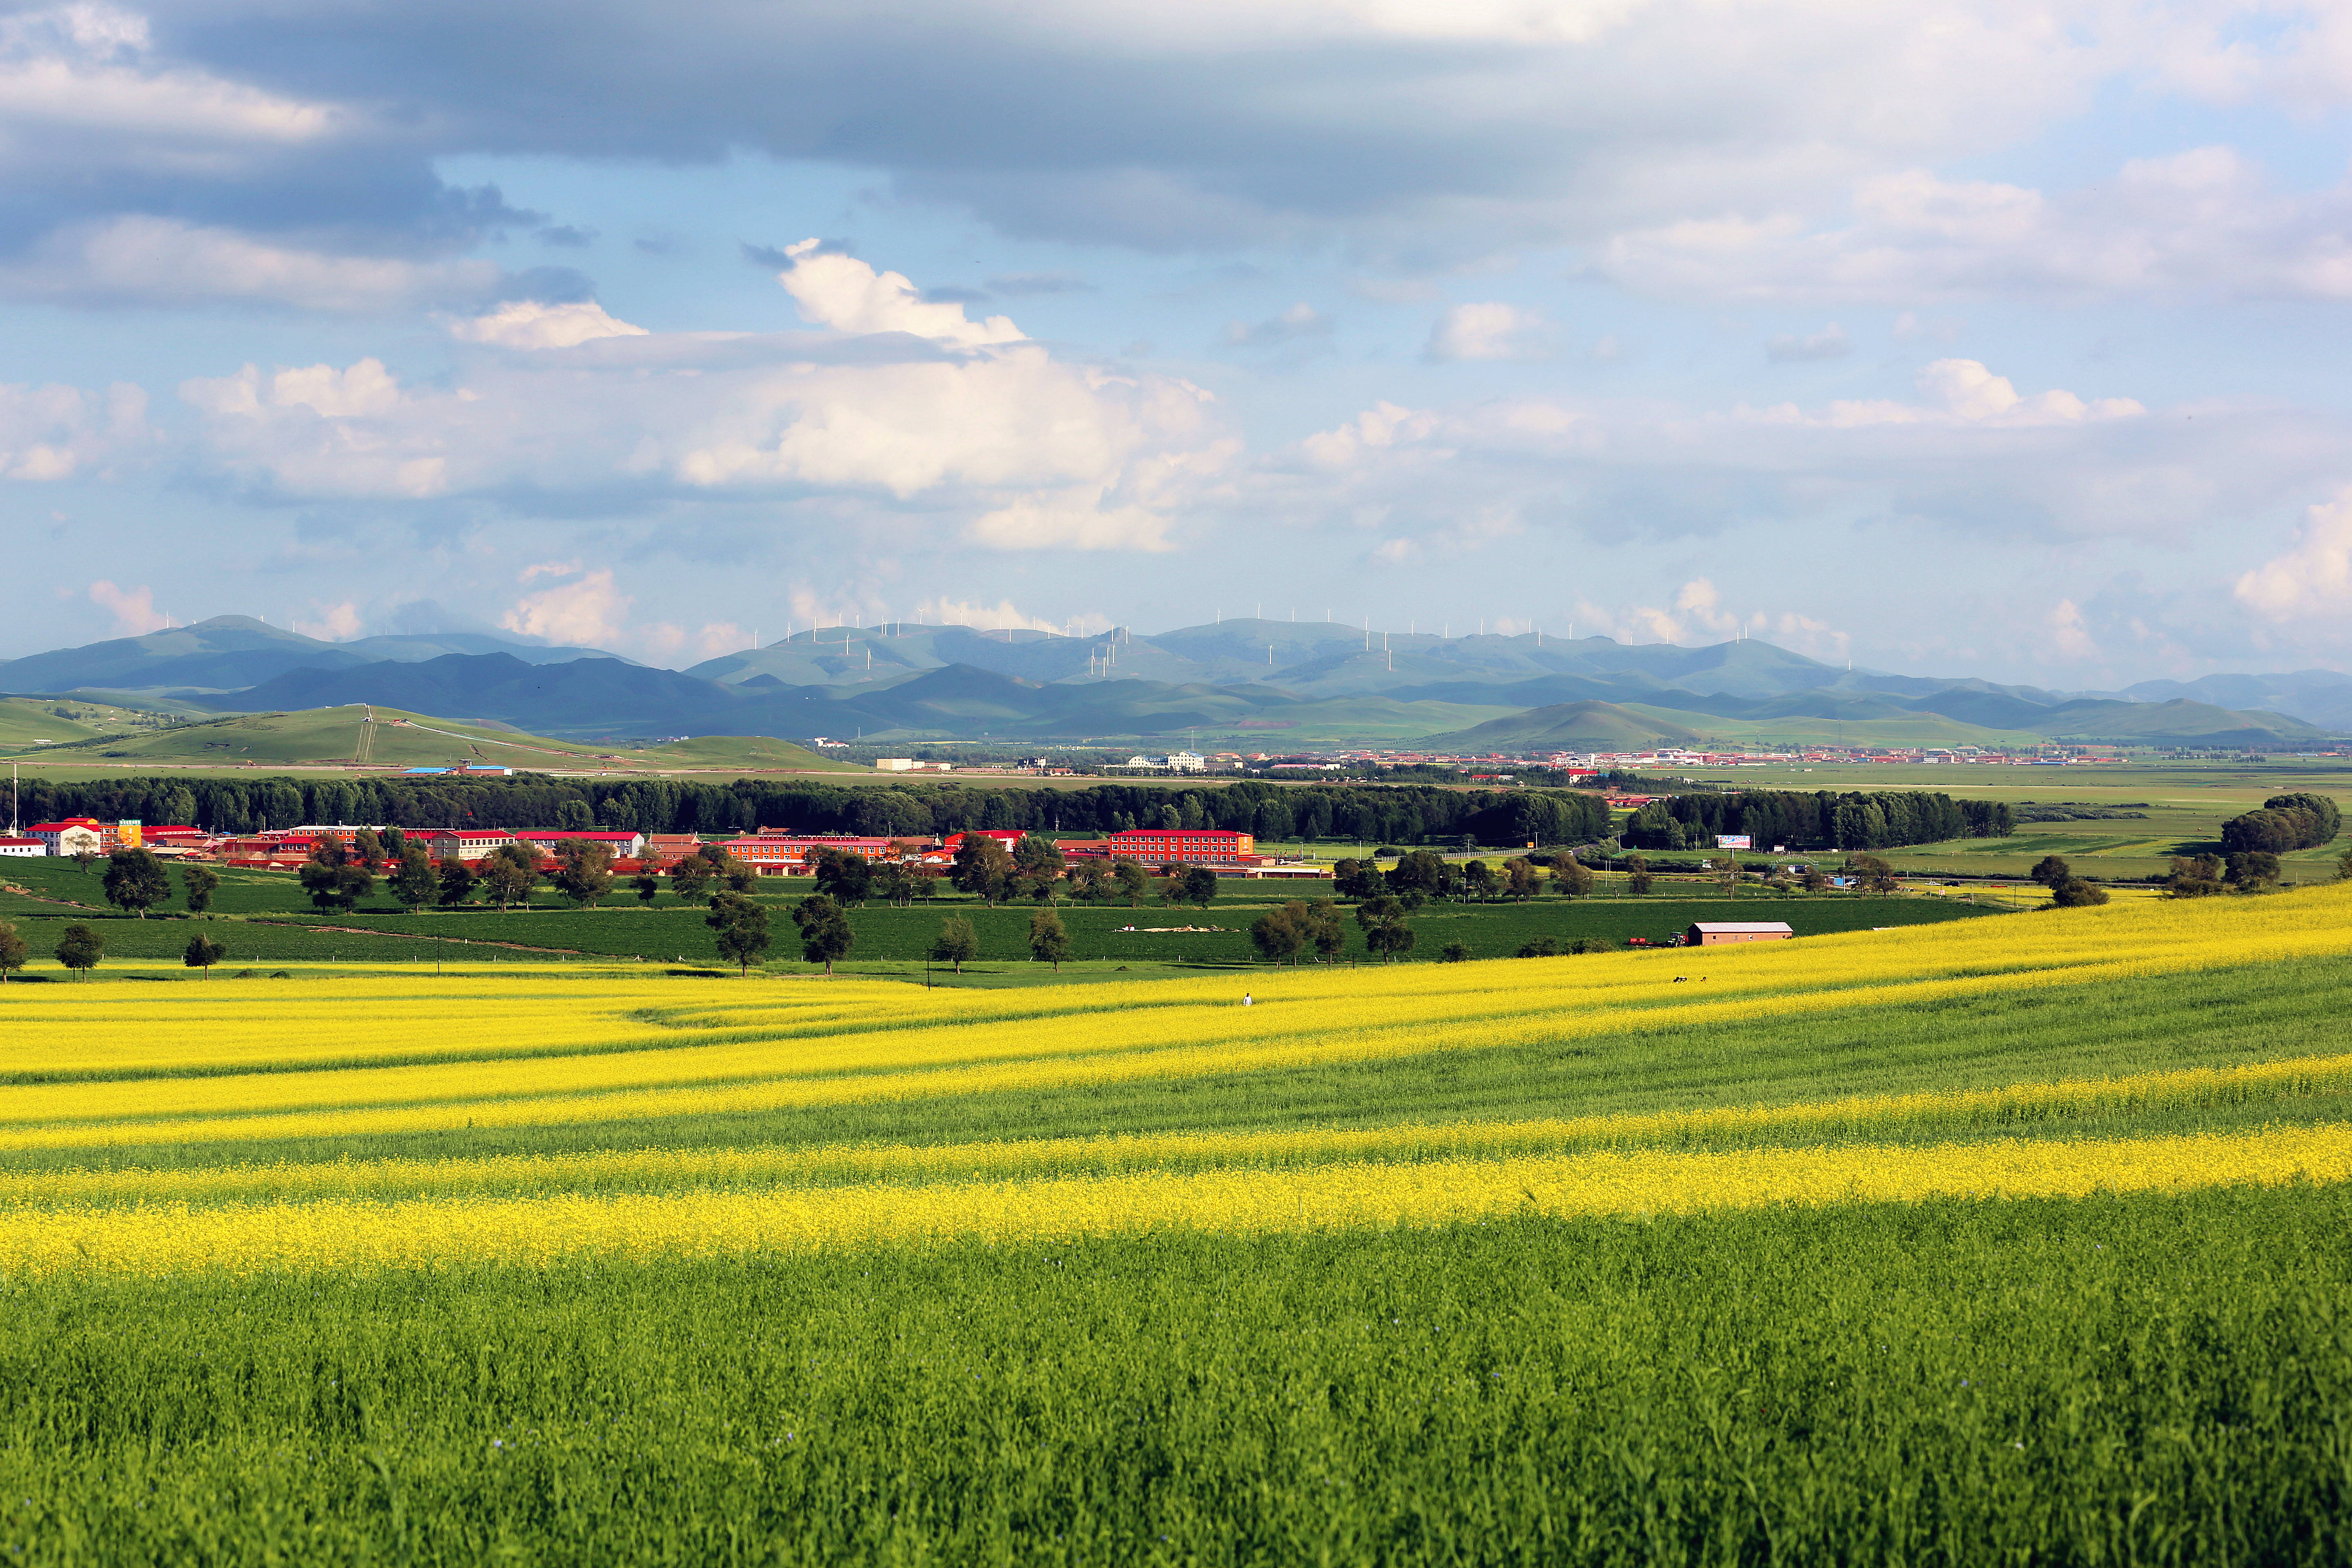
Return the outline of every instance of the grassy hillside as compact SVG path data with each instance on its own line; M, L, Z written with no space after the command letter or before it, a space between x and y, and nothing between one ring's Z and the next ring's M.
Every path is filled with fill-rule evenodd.
M46 748L49 744L85 740L127 728L134 714L129 710L77 699L12 697L0 699L0 748L9 752Z
M818 771L868 774L874 770L865 765L827 757L794 742L766 736L698 736L683 742L614 753L634 763L663 769L700 769L759 771Z
M1892 746L2000 746L2035 743L2043 737L2024 731L1991 730L1927 712L1901 718L1846 721L1795 716L1759 720L1722 718L1679 709L1628 704L1627 711L1687 725L1705 741L1760 747L1779 742Z
M1684 719L1657 709L1638 709L1590 700L1546 706L1492 720L1467 729L1431 735L1425 742L1433 749L1472 752L1556 749L1616 751L1686 744L1698 739L1699 732L1687 725Z
M374 724L366 724L357 706L232 716L79 742L70 752L121 763L244 765L363 762L384 766L446 765L463 759L505 766L541 768L594 759L596 749L382 708L373 709ZM61 757L57 747L39 749L53 760Z

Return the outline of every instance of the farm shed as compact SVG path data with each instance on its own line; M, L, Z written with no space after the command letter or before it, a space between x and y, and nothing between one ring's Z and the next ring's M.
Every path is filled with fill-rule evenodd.
M1790 939L1794 934L1790 926L1784 922L1694 922L1685 931L1685 946L1721 945Z

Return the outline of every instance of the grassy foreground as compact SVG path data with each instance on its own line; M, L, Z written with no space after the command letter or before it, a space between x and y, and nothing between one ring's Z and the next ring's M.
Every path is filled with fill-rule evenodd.
M2342 1187L2075 1202L1950 1202L1605 1222L1528 1218L1427 1231L1237 1238L1190 1234L1023 1247L951 1247L652 1266L406 1272L350 1279L23 1283L0 1295L0 1538L16 1562L1147 1563L2324 1562L2347 1554L2352 1206Z
M0 1038L0 1554L26 1563L1200 1563L2333 1562L2352 1552L2352 1065L2339 1024L2352 994L2352 889L1968 921L1755 948L1253 976L1254 1006L1230 976L1052 991L937 994L868 980L700 979L515 964L308 982L8 988Z

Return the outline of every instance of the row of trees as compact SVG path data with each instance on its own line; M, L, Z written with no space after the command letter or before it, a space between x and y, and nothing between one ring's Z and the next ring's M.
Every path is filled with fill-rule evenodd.
M2261 808L2224 822L2221 840L2227 854L2264 853L2272 855L2326 845L2337 837L2341 826L2339 807L2332 798L2315 794L2295 793L2270 797Z
M373 823L404 826L562 827L722 835L772 825L878 837L928 837L976 828L1105 833L1135 827L1229 828L1274 842L1330 838L1373 842L1582 843L1608 837L1612 816L1601 796L1572 791L1469 792L1423 784L1297 787L1248 779L1213 787L1110 783L1074 791L917 784L864 786L748 780L720 785L669 779L556 780L528 775L505 779L404 779L178 778L26 782L20 806L31 820L78 816L195 826L227 834L308 824Z
M66 925L53 952L58 962L79 980L100 964L105 952L105 939L89 925L78 922ZM14 925L0 921L0 984L5 984L14 973L23 969L30 959L30 946ZM184 952L183 962L188 967L204 969L208 979L210 969L226 957L227 948L200 933L191 938Z
M1894 791L1852 793L1759 791L1726 794L1696 793L1653 802L1637 811L1619 837L1627 847L1654 850L1712 849L1718 836L1747 835L1759 847L1785 846L1791 850L1864 850L1971 837L2008 837L2013 830L2013 810L2007 803L1958 801L1940 793Z

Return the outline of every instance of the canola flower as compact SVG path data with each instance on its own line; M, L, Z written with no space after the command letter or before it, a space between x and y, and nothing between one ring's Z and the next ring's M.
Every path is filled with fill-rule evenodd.
M918 1183L1050 1174L1113 1174L1138 1171L1463 1159L1791 1134L1861 1140L2291 1100L2352 1090L2352 1054L2332 1057L2003 1086L1999 1089L1852 1096L1820 1101L1575 1117L1237 1132L1179 1132L975 1142L929 1145L886 1144L619 1150L571 1154L239 1165L193 1170L123 1169L0 1173L0 1208L374 1199L432 1195L520 1195L803 1184Z
M1305 1168L1046 1177L908 1187L888 1185L497 1199L427 1198L396 1201L12 1210L0 1232L0 1271L23 1276L92 1270L142 1275L363 1269L459 1263L545 1264L589 1254L629 1260L971 1239L1014 1243L1171 1228L1244 1233L1458 1224L1509 1214L1636 1215L1765 1205L1907 1202L1940 1196L2027 1198L2343 1181L2352 1176L2352 1126L2336 1124L2235 1135L1851 1148L1676 1152L1652 1150L1399 1164L1342 1163Z
M1359 973L1275 975L1248 1014L1231 1006L1228 982L1072 989L1045 1001L934 994L917 1004L907 987L869 983L814 1002L662 1009L658 1025L630 1018L633 1035L591 1033L621 1019L633 990L625 984L585 1023L558 997L535 1015L524 1005L453 1019L436 997L435 1038L513 1026L517 1053L491 1059L0 1086L0 1149L395 1132L465 1124L513 1127L819 1106L1281 1068L1453 1050L1488 1049L1691 1026L1941 1002L2161 973L2352 953L2352 922L2328 920L2347 900L2333 891L2199 911L2143 904L2084 931L2059 921L1986 921L1879 942L1877 933L1729 952L1580 959L1573 1013L1516 962L1501 984L1495 966L1419 967L1367 982ZM407 1036L396 995L382 989L351 999L395 1035ZM55 1013L20 1035L26 1053L59 1027ZM314 1005L306 1015L312 1041L336 1027ZM1676 984L1675 973L1696 968L1708 977L1702 989ZM559 1050L563 1028L590 1037L570 1055ZM81 1017L97 1026L120 1016L121 1003Z

